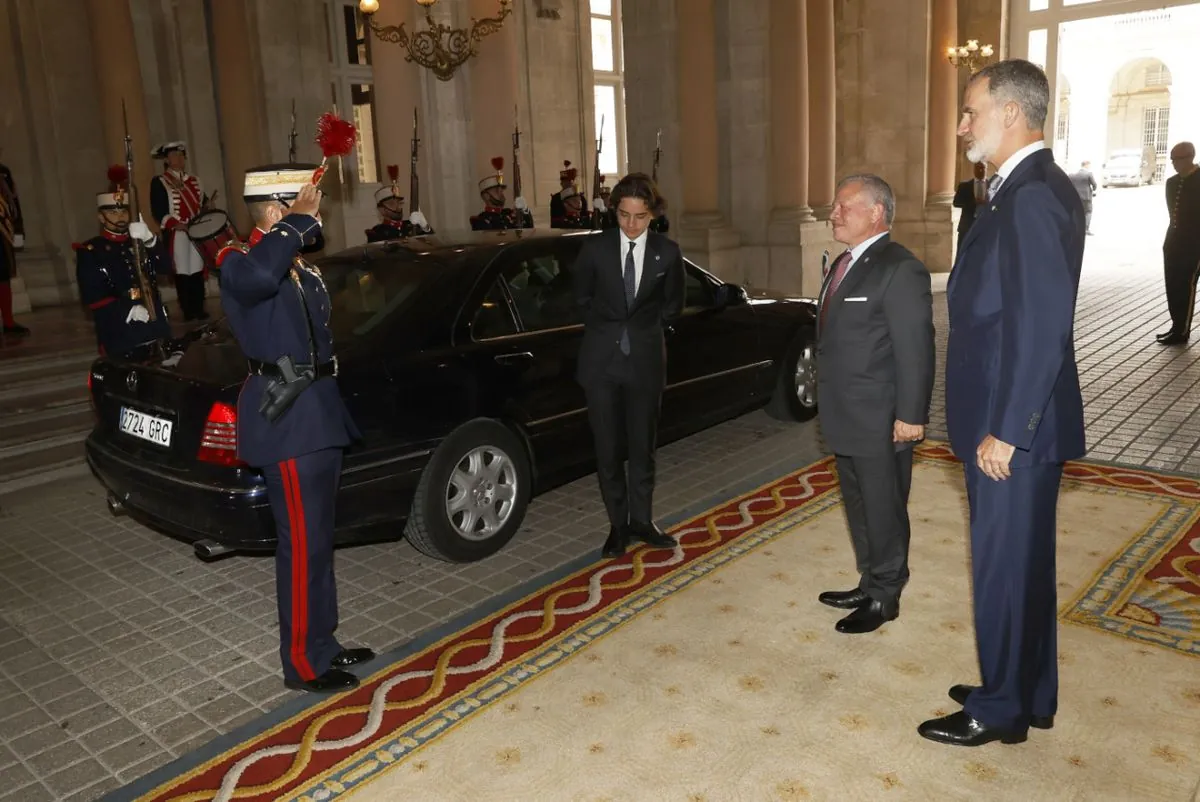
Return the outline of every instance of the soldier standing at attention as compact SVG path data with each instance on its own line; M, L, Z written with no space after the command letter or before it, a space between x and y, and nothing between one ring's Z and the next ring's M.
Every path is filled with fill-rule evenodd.
M249 375L239 396L237 439L238 458L263 472L277 531L276 576L281 659L286 687L318 693L342 692L358 686L358 678L344 669L373 659L375 653L365 648L344 648L333 635L338 621L333 559L335 501L340 481L343 449L361 436L342 401L336 379L337 368L330 326L331 300L318 270L299 256L303 245L320 231L320 193L312 183L318 165L282 164L247 171L243 196L259 233L250 246L224 249L221 256L221 299L230 327L247 358Z
M564 160L564 169L560 171L560 192L552 194L550 204L550 212L552 223L551 227L564 227L555 225L553 221L566 215L564 207L565 193L568 189L577 194L576 180L578 176L578 169L571 166L570 160ZM580 213L586 216L588 211L586 200L579 196Z
M114 165L108 170L109 190L96 196L101 234L81 244L72 245L77 259L76 274L81 300L91 308L100 354L119 358L129 356L139 345L171 337L167 315L157 287L157 276L162 267L162 249L156 246L156 238L143 221L130 222L128 171L123 165ZM146 298L138 271L132 238L142 242L143 263L141 267L152 298ZM151 320L150 308L155 310L155 320Z
M479 182L480 195L484 203L484 209L480 214L472 216L470 220L472 230L499 230L519 228L533 228L533 218L523 197L515 198L515 209L505 207L505 192L506 186L503 174L504 157L495 157L490 161L496 172L487 176Z
M389 186L382 187L375 194L377 206L382 221L366 231L366 235L368 243L392 240L411 236L415 233L431 233L424 231L420 231L408 220L404 219L404 198L400 193L398 182L399 165L388 165L388 171L391 182Z
M165 234L169 269L174 273L178 299L185 321L209 319L209 315L205 310L205 284L207 269L201 256L187 234L187 224L203 211L207 203L198 177L186 172L187 147L185 142L177 141L159 145L152 153L152 158L165 160L164 171L150 180L151 213Z
M1189 340L1194 308L1197 279L1200 274L1200 167L1195 162L1195 146L1189 142L1181 142L1170 151L1170 158L1176 174L1166 180L1166 199L1170 220L1163 247L1164 259L1165 288L1172 325L1170 329L1157 337L1159 343L1166 345L1184 344Z
M560 199L560 214L551 217L551 228L582 229L592 229L592 222L590 217L584 215L584 199L572 185L564 188L553 197Z

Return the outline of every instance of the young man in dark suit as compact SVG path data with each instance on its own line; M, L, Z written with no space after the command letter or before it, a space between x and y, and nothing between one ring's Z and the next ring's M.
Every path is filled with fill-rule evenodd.
M874 174L845 177L838 185L830 219L835 239L846 245L823 282L818 305L818 393L822 434L834 454L860 580L855 589L820 593L819 602L851 612L835 624L839 633L858 634L870 632L898 616L900 595L909 577L908 558L910 531L907 507L911 481L914 444L924 437L934 381L935 353L931 287L929 271L910 251L890 239L889 229L895 215L895 199L889 184Z
M1064 462L1085 454L1083 406L1073 345L1073 324L1086 232L1084 208L1076 190L1043 141L1050 87L1041 67L1015 58L990 65L973 76L967 86L958 133L968 144L968 158L996 165L986 201L960 249L947 289L950 328L946 364L946 412L951 448L964 465L969 509L974 620L982 686L954 685L948 693L964 710L920 724L919 733L932 741L973 747L997 740L1007 743L1024 742L1029 727L1050 728L1057 705L1056 505Z
M650 224L661 211L661 200L651 178L638 172L623 178L610 194L618 226L590 239L581 251L573 269L577 302L583 310L585 329L578 360L577 379L585 391L596 450L600 488L610 522L610 533L602 551L605 557L622 555L630 541L641 541L658 548L674 548L675 540L655 526L652 516L657 428L666 372L666 328L681 313L684 302L684 273L681 253L676 243L650 230ZM623 462L628 459L628 477Z

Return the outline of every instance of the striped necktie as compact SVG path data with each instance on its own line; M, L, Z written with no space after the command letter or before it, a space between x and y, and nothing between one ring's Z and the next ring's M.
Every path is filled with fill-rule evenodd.
M992 176L988 181L988 188L987 197L990 202L993 199L1004 179L1001 175L997 173Z

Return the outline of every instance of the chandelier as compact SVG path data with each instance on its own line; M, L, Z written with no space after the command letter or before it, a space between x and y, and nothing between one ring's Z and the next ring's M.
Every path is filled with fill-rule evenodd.
M966 67L972 75L987 65L994 53L994 48L991 44L980 46L978 40L970 40L964 45L947 47L947 59L954 67Z
M399 44L407 50L406 61L416 63L433 71L439 80L450 81L456 69L477 53L478 45L482 39L500 30L506 17L512 13L511 0L499 0L500 12L496 18L471 19L471 28L456 29L432 19L431 9L439 0L415 0L424 10L428 29L409 34L403 23L397 26L381 26L371 18L379 10L380 0L360 0L359 8L371 30L379 40Z

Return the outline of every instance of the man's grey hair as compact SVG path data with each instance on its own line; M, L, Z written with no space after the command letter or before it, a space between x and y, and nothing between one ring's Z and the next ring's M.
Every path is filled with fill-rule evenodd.
M971 85L987 78L989 94L998 105L1010 102L1016 103L1025 116L1029 130L1040 130L1044 128L1048 112L1049 98L1049 82L1044 70L1031 62L1021 59L1007 59L984 67L970 78Z
M890 228L894 221L896 206L894 192L888 183L878 175L867 173L849 175L843 178L837 184L836 191L840 191L844 187L852 183L860 183L873 205L881 205L884 210L885 223Z

